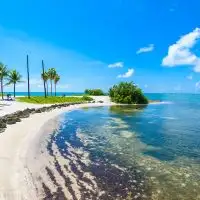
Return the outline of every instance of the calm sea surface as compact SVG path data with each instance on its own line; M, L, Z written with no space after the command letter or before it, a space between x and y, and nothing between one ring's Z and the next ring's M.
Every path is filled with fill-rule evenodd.
M163 100L162 104L153 104L146 107L120 106L88 108L72 111L63 115L64 119L60 128L57 132L52 135L52 139L47 146L50 152L52 142L55 142L62 155L67 154L69 145L73 148L84 150L89 156L90 164L86 167L83 163L81 164L83 171L89 172L95 177L99 188L105 192L100 199L139 199L180 200L178 199L192 200L200 199L200 95L184 94L148 94L149 99Z

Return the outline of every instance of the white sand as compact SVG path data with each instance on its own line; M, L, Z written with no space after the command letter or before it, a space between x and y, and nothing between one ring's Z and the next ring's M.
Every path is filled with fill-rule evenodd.
M34 114L18 123L7 127L6 131L0 134L0 199L10 199L15 200L22 199L21 195L25 199L39 199L34 196L34 191L26 191L26 185L32 184L31 180L24 180L24 177L29 177L24 175L28 171L27 166L28 155L32 155L27 153L31 151L30 147L34 149L32 150L37 152L37 145L42 133L46 132L49 133L51 129L56 124L52 124L46 129L44 129L44 124L48 122L50 119L54 118L63 112L83 107L106 106L111 104L108 97L99 97L94 99L97 101L102 100L105 102L103 103L85 104L75 105L60 109L56 109L50 112ZM2 107L0 107L0 116L7 114L12 113L18 110L22 110L26 108L34 108L43 106L45 105L37 105L15 102L11 102L11 105ZM37 163L34 164L37 165Z

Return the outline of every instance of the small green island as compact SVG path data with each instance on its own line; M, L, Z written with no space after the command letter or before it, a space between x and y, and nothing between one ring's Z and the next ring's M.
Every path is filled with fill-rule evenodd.
M111 88L109 90L109 95L111 99L112 102L123 104L148 104L148 100L145 96L140 88L136 86L133 82L122 82L117 85L115 85Z

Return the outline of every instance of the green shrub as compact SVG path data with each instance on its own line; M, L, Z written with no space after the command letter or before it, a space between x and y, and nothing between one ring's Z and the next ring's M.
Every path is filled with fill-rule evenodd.
M82 97L82 100L87 101L93 101L94 99L92 97L85 95Z
M144 95L141 89L136 86L133 82L122 82L117 85L115 85L111 88L109 90L109 95L112 101L116 103L129 104L148 104L148 100Z
M85 94L89 95L98 96L103 96L104 94L104 92L100 89L86 89L85 92Z

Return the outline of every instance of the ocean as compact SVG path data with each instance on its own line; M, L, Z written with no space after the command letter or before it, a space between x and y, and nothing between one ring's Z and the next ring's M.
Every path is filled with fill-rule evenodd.
M78 109L61 115L61 124L52 134L46 145L49 156L55 160L54 164L48 166L47 173L52 176L53 171L57 171L58 176L62 177L68 182L66 188L74 199L93 199L112 200L117 199L122 200L129 199L186 200L195 200L200 199L200 111L200 95L196 94L146 94L150 99L161 100L161 103L153 104L146 106L116 106ZM64 189L58 184L54 187L61 188L56 195L64 195ZM48 183L43 181L43 188L49 196ZM78 188L75 192L73 188Z

